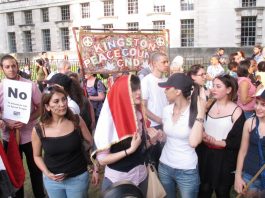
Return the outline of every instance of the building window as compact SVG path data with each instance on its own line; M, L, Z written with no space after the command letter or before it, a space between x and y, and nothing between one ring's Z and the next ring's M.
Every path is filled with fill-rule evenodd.
M165 21L153 21L153 29L165 29Z
M112 29L113 29L113 24L103 24L103 29L107 31L107 30Z
M31 31L24 31L24 35L25 47L25 52L32 52L32 44Z
M65 5L67 6L62 6L61 9L61 15L62 21L65 21L70 20L70 9L69 5Z
M81 4L82 12L82 18L89 18L90 16L90 3L83 3Z
M181 5L181 10L184 11L190 10L194 10L194 0L182 0L180 1Z
M70 44L69 33L69 29L67 28L61 28L61 34L62 46L62 50L70 50Z
M107 0L109 1L104 1L104 16L114 16L114 4L113 0Z
M252 16L248 17L242 17L241 20L241 46L253 46L255 45L256 35L256 16Z
M27 10L29 11L24 11L25 20L25 24L33 24L32 17L32 10Z
M242 7L255 7L256 5L256 0L242 0Z
M43 45L43 50L46 51L51 51L51 40L50 33L50 29L43 29L42 31Z
M138 30L139 28L139 23L137 22L129 22L131 23L127 23L127 26L129 30Z
M49 22L49 12L48 8L43 8L42 11L42 18L43 22Z
M128 0L128 14L137 14L138 12L138 0Z
M12 26L15 25L14 20L14 13L7 13L7 22L8 26Z
M194 46L194 19L184 19L186 20L181 20L181 46L184 47L190 47Z
M157 13L165 12L165 5L154 5L154 12Z
M16 39L15 32L9 32L8 35L9 48L10 52L15 53L13 52L17 52L16 43Z

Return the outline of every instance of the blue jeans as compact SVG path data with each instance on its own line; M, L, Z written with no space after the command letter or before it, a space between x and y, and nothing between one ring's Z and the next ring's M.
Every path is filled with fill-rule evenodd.
M47 176L43 175L43 179L45 187L47 191L49 198L87 198L88 196L89 179L89 175L87 171L83 173L74 177L67 178L61 182L57 182L48 178Z
M249 186L249 190L255 191L259 191L264 190L262 187L261 179L259 178L258 178ZM253 176L249 174L244 172L242 177L247 184L250 180L251 180Z
M197 198L198 194L200 181L199 176L198 169L175 169L168 166L160 162L158 169L158 172L160 180L167 194L167 198L177 198L176 187L178 187L182 198Z

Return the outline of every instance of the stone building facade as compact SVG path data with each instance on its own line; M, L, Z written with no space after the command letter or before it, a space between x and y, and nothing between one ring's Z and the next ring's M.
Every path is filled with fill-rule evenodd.
M227 49L231 49L243 48L249 51L256 43L265 46L265 0L259 0L161 0L0 0L0 36L1 40L0 53L15 53L20 57L29 57L37 55L42 51L47 51L49 55L59 59L67 55L71 59L77 59L75 41L72 30L72 27L86 26L91 28L104 29L114 28L115 29L169 29L170 35L170 45L172 56L177 53L181 55L199 56L198 54L212 53L216 48L221 47Z

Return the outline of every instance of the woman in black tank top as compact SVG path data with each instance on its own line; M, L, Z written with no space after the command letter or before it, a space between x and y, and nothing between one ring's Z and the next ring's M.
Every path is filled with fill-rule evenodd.
M86 198L88 189L89 177L87 170L87 166L85 157L83 153L82 141L83 137L91 146L93 141L88 129L87 128L85 123L81 117L76 117L68 107L67 102L67 94L62 88L56 85L44 89L42 98L40 122L33 128L32 139L33 153L35 162L39 168L43 173L43 178L45 187L50 198L56 197L65 198L69 197L82 198ZM42 157L42 148L44 150L44 154Z

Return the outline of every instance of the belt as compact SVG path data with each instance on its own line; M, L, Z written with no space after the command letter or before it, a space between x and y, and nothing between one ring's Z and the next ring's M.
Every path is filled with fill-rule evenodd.
M206 144L207 147L211 149L216 149L220 150L225 148L226 147L212 145L208 144Z

